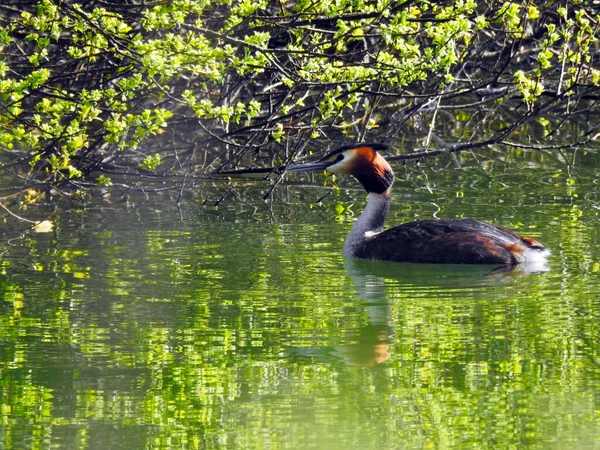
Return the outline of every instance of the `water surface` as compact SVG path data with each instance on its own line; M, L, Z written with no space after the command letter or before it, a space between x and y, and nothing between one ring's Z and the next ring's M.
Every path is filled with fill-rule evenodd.
M0 438L3 448L220 448L245 449L600 448L600 370L599 193L598 158L591 154L568 159L516 152L509 159L485 163L466 154L459 169L437 166L396 166L395 196L389 223L436 217L471 217L502 224L543 241L553 252L547 270L490 273L490 267L395 264L346 260L340 255L344 238L366 198L355 182L347 180L319 205L314 202L330 189L322 176L296 176L276 190L270 202L260 200L269 184L258 181L215 181L187 193L180 209L168 195L94 197L81 206L33 207L19 213L35 219L49 218L57 224L52 233L34 233L24 224L8 218L2 229L0 348ZM217 209L209 205L230 191Z

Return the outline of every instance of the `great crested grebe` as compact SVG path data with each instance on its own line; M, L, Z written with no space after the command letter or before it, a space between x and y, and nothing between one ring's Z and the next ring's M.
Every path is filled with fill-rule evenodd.
M363 212L357 220L346 238L343 251L344 256L355 258L405 262L460 264L480 264L513 265L521 263L543 263L550 252L542 244L531 238L525 238L507 229L476 220L466 219L427 220L406 223L384 231L383 227L391 201L391 189L394 177L391 165L377 152L388 149L386 145L377 143L362 143L338 148L330 152L318 161L288 167L290 172L323 171L353 175L368 192L368 202Z

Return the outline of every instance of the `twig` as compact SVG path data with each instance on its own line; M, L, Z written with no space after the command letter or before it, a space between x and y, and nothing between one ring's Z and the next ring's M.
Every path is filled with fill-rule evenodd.
M316 203L321 203L323 200L334 192L334 188L331 188L330 190L317 199Z
M35 225L39 223L38 221L33 221L22 217L16 214L9 210L6 206L1 203L0 202L0 207L2 208L8 213L19 220L27 222Z

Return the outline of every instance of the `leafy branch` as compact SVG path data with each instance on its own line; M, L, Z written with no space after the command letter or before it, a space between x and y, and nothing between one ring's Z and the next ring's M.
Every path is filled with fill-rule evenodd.
M28 155L27 178L32 183L88 186L73 180L93 177L100 186L111 186L109 174L118 162L130 174L132 170L189 177L192 166L200 173L238 170L244 167L279 167L314 148L310 140L321 146L348 140L379 140L412 150L394 159L417 159L489 145L501 144L548 151L575 145L591 145L598 135L590 118L597 113L600 83L598 33L600 22L593 6L576 1L562 0L551 7L540 1L502 2L447 1L355 2L349 0L283 3L268 0L227 2L222 0L129 3L44 0L9 1L0 7L0 144L7 155ZM575 121L582 127L581 135L557 142L559 131ZM529 135L533 126L544 128L536 142L519 142L519 136ZM169 128L176 140L158 137Z

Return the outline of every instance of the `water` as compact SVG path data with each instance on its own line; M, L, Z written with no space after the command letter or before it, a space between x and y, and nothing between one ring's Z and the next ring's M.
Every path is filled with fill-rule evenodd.
M321 175L295 178L279 188L270 202L260 200L267 187L266 183L237 181L204 185L187 194L180 210L167 195L95 198L80 207L31 207L19 214L57 222L53 233L35 233L10 218L2 228L0 288L0 448L215 448L248 449L600 448L600 334L597 326L600 313L599 190L598 162L593 154L566 159L517 152L508 160L482 164L475 157L463 156L463 169L442 168L443 160L433 166L399 168L389 224L434 217L472 217L502 224L543 241L553 251L547 271L491 273L489 267L398 264L346 260L340 255L344 237L366 197L350 179L319 206L312 203L328 191ZM206 205L230 192L217 209Z

